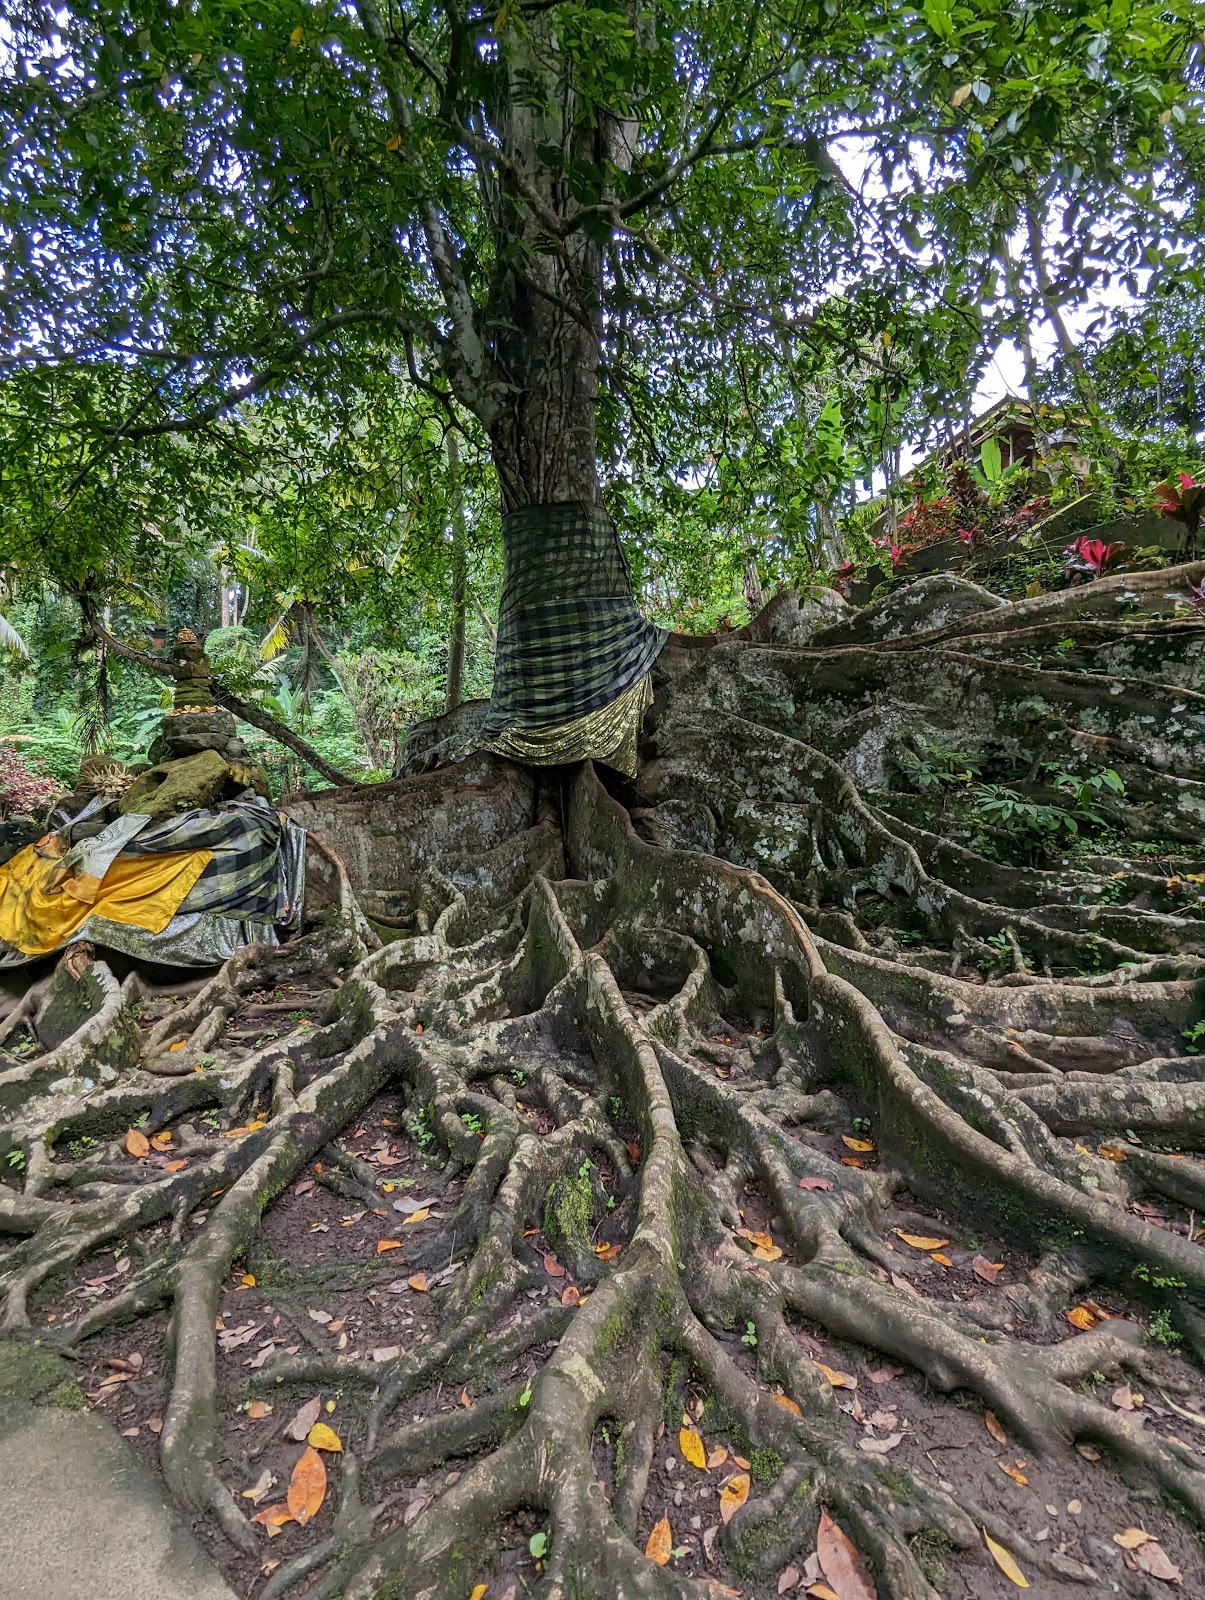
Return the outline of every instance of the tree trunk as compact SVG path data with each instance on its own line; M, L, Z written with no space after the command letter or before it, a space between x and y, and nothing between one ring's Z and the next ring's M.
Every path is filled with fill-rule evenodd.
M458 447L455 432L450 430L447 437L447 451L452 499L451 510L452 562L452 621L449 635L445 709L450 713L462 703L466 626L467 569L466 535L463 506L463 492Z

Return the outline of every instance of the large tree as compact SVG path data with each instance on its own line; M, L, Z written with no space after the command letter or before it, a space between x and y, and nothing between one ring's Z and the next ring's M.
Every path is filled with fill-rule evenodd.
M1108 1574L1133 1590L1161 1559L1197 1576L1205 1503L1189 1355L1205 1354L1201 1136L1201 661L1204 564L1090 582L1016 602L939 575L858 612L780 594L747 630L667 645L634 786L591 767L541 774L483 755L442 766L446 721L416 730L406 779L292 802L313 835L306 933L277 952L248 948L192 997L162 997L78 948L16 1001L0 1026L0 1327L91 1365L101 1406L125 1383L162 1425L132 1424L179 1501L221 1529L227 1570L245 1587L282 1550L262 1594L505 1596L513 1583L552 1597L775 1595L818 1540L824 1580L843 1600L992 1592L986 1535L1052 1592ZM13 367L121 363L137 393L79 426L83 470L286 392L336 393L377 361L488 436L505 510L625 488L635 508L691 403L765 371L743 418L713 406L729 496L772 427L818 439L805 359L848 362L877 408L869 433L884 443L898 379L944 406L998 329L1032 306L1054 315L1085 281L1139 268L1191 272L1199 131L1191 12L1175 5L772 5L317 7L280 3L27 11L7 58L6 292ZM1136 1554L1046 1537L996 1485L1104 1508ZM338 1492L315 1511L318 1433L320 1398L343 1446ZM964 1464L991 1439L1001 1447L985 1478ZM704 480L694 516L724 500Z

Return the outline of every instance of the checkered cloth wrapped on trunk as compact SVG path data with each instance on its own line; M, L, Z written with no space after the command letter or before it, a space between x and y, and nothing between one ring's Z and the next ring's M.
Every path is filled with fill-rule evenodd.
M572 502L523 508L504 517L504 568L493 693L481 735L486 740L511 728L543 728L570 722L608 705L647 675L668 634L642 617L633 596L629 569L609 515L600 507Z

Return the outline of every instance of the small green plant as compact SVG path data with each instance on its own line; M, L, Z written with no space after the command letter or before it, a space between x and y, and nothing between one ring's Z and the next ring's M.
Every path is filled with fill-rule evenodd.
M209 1132L216 1133L221 1130L221 1118L219 1112L213 1107L201 1113L201 1120Z
M623 1114L624 1108L624 1102L621 1096L614 1095L609 1098L609 1106L611 1115L617 1117Z
M1182 1031L1182 1037L1185 1042L1185 1049L1187 1054L1196 1054L1205 1053L1205 1018Z
M870 1133L872 1124L870 1118L863 1116L855 1116L852 1120L852 1127L855 1133L862 1134Z
M1148 1332L1151 1339L1166 1348L1174 1349L1183 1343L1182 1335L1172 1327L1170 1312L1165 1308L1158 1311L1151 1317L1148 1327Z
M968 785L983 770L978 760L955 746L939 741L928 741L917 739L912 746L900 749L895 759L907 782L918 792L924 794Z
M26 1157L23 1151L15 1148L9 1151L6 1159L9 1166L19 1171L23 1170L26 1165Z
M741 1343L750 1348L756 1347L758 1343L758 1338L755 1323L751 1321L747 1321L745 1331L741 1336Z
M483 1128L481 1120L477 1114L462 1112L460 1115L462 1122L471 1134L479 1135L483 1133Z
M425 1149L433 1143L434 1137L434 1132L430 1125L429 1111L427 1107L423 1107L409 1119L408 1130L420 1149Z
M540 1531L529 1538L529 1552L535 1560L541 1561L546 1558L549 1548L549 1537L547 1531Z
M1107 793L1123 798L1125 794L1125 783L1114 769L1105 769L1100 772L1086 775L1069 773L1058 768L1057 764L1047 764L1045 769L1053 778L1054 787L1073 801L1076 815L1087 821L1103 825L1106 820L1096 808L1096 803Z
M524 1388L519 1397L519 1403L521 1407L527 1407L530 1403L532 1398L533 1392L532 1380L529 1378Z
M98 1147L98 1142L95 1138L85 1135L81 1135L67 1143L67 1151L73 1160L78 1161L85 1159L89 1153Z
M525 1072L519 1069L513 1069L510 1075L514 1083L519 1087L524 1087L526 1083L526 1076Z

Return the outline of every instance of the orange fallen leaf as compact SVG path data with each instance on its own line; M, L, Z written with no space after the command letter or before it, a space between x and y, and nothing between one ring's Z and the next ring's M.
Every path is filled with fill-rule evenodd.
M723 1487L720 1498L720 1513L723 1524L727 1525L731 1518L747 1501L750 1489L750 1477L748 1472L742 1472L732 1477Z
M816 1600L842 1600L842 1596L839 1595L825 1583L818 1582L809 1586L805 1592Z
M950 1243L949 1238L923 1236L910 1234L898 1229L892 1229L893 1233L904 1242L913 1248L926 1252L930 1252L941 1249Z
M954 1263L949 1256L939 1251L936 1251L931 1254L931 1259L938 1264L947 1268L952 1267Z
M1125 1549L1132 1550L1149 1541L1154 1537L1143 1530L1131 1527L1113 1535L1113 1542Z
M571 1284L565 1287L560 1296L560 1304L572 1307L579 1307L583 1302L583 1298L579 1289Z
M420 1034L424 1032L424 1025L421 1023L416 1023L414 1031Z
M684 1459L699 1470L707 1470L707 1452L703 1441L697 1430L692 1427L682 1427L679 1433L679 1449Z
M1006 1431L993 1411L987 1410L984 1414L984 1420L987 1430L996 1441L1003 1446L1008 1442Z
M844 1156L840 1158L841 1164L851 1167L860 1169L865 1168L866 1163L860 1158L856 1156Z
M174 1173L185 1169L188 1161L181 1159L167 1163L165 1169L168 1172Z
M595 1254L601 1261L610 1262L617 1258L623 1247L615 1242L605 1244L599 1244L594 1247Z
M753 1253L755 1259L767 1262L773 1262L782 1258L783 1252L781 1248L772 1244L767 1246L758 1246Z
M145 1157L150 1152L150 1143L146 1136L138 1130L132 1128L126 1133L125 1148L128 1154L137 1158Z
M475 1586L470 1595L470 1600L485 1600L488 1590L488 1585L485 1583L480 1583Z
M151 1137L150 1142L151 1148L158 1152L162 1152L170 1148L172 1144L172 1135L169 1130L158 1134Z
M430 1215L430 1207L421 1207L411 1213L403 1219L402 1226L418 1224L426 1220Z
M1012 1583L1020 1588L1026 1589L1030 1586L1010 1552L991 1537L984 1527L982 1531L986 1546L999 1568Z
M860 1153L866 1153L873 1152L876 1147L872 1140L862 1139L842 1134L841 1139L848 1149Z
M1001 1461L996 1463L1001 1470L1018 1484L1024 1486L1028 1484L1028 1479L1018 1466Z
M544 1269L547 1275L554 1278L562 1278L566 1276L566 1270L551 1253L545 1253L542 1257Z
M288 1510L299 1524L306 1525L317 1513L325 1498L327 1486L327 1474L325 1465L319 1451L309 1444L294 1466L287 1493Z
M1127 1152L1114 1145L1101 1144L1098 1148L1098 1155L1115 1162L1125 1162L1128 1158Z
M185 1048L186 1040L180 1040L173 1043L168 1047L169 1053L179 1052Z
M248 1288L255 1287L257 1280L253 1274L243 1274L240 1280L241 1287Z
M808 1191L822 1191L831 1189L832 1185L830 1180L812 1177L806 1177L799 1180L798 1187Z
M409 1287L416 1292L427 1292L429 1287L427 1275L422 1271L411 1276L407 1281Z
M641 1147L638 1143L632 1142L627 1142L626 1148L632 1161L637 1163L641 1158Z
M738 1453L733 1452L732 1459L736 1465L746 1472L751 1471L751 1465L749 1461Z
M401 1241L390 1239L381 1239L377 1241L376 1250L377 1254L385 1253L393 1250L402 1248Z
M721 1445L716 1445L708 1452L706 1464L709 1470L713 1470L724 1464L728 1457L728 1449Z
M795 1400L789 1396L780 1394L775 1394L770 1397L779 1405L797 1417L802 1417L802 1409Z
M1085 1305L1078 1305L1066 1313L1066 1320L1075 1327L1086 1332L1096 1326L1098 1319L1094 1313Z
M819 1361L813 1360L813 1365L821 1371L834 1388L856 1388L857 1380L852 1376L831 1367Z
M254 1400L247 1406L247 1416L253 1420L261 1420L271 1414L273 1410L272 1405L260 1400Z
M279 1503L262 1509L251 1518L251 1522L265 1527L270 1538L278 1535L283 1524L297 1520L286 1503Z
M821 1570L826 1580L844 1600L875 1600L876 1592L863 1558L844 1532L822 1508L817 1535L817 1556Z
M771 1235L767 1232L741 1227L734 1230L737 1237L744 1238L757 1247L769 1247L773 1243Z
M654 1525L646 1544L645 1555L659 1566L667 1565L673 1546L673 1539L671 1527L668 1518L664 1516Z
M333 1453L342 1452L343 1447L340 1438L326 1423L318 1422L312 1427L307 1436L307 1443L316 1449Z

